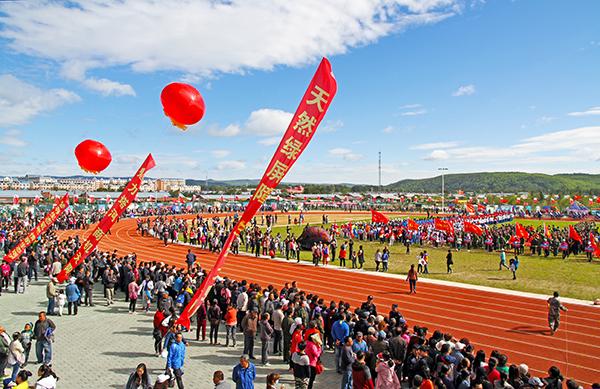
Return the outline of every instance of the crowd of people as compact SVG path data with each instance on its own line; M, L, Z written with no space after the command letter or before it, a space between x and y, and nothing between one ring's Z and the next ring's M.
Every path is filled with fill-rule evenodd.
M182 328L176 320L206 276L190 249L185 259L187 269L158 262L140 262L134 252L121 257L117 252L94 251L81 266L77 267L66 285L59 285L54 278L81 244L78 235L60 241L51 229L16 262L2 264L2 286L5 291L12 286L15 292L24 292L32 279L49 276L46 291L48 302L46 311L40 313L37 321L10 335L0 328L0 367L11 369L5 385L21 385L30 379L31 374L26 368L33 342L39 368L39 388L54 388L58 377L52 370L53 315L77 315L79 306L102 303L113 305L118 295L129 304L129 313L145 312L154 314L152 333L156 355L165 357L165 373L157 377L152 387L144 365L139 365L127 384L127 388L149 387L162 388L174 383L183 388L186 349L194 333L196 341L206 341L207 329L210 343L240 348L241 359L228 375L218 370L212 379L216 387L225 387L230 379L237 388L253 388L257 380L255 364L260 349L260 364L268 366L275 357L290 365L296 388L313 388L323 370L322 355L329 350L333 353L342 388L398 388L402 385L417 388L477 389L506 388L561 387L564 380L556 367L551 367L544 379L530 376L526 365L511 364L502 353L495 351L488 356L467 339L434 331L407 322L395 304L386 315L378 311L372 296L358 308L343 300L326 302L319 296L303 290L293 281L280 288L250 282L219 278L195 316L194 329ZM143 235L154 235L167 243L181 239L211 251L219 251L238 215L210 219L199 216L188 221L165 217L138 219L138 228ZM434 232L426 223L422 223L417 234L404 236L408 231L399 220L387 224L357 223L331 226L332 236L343 241L338 249L335 238L327 248L327 255L352 260L354 241L378 241L391 245L398 242L425 243ZM239 250L241 245L257 255L278 251L293 259L295 236L271 235L271 228L277 221L277 214L257 217L240 236L232 251ZM2 222L3 249L6 253L25 229L35 224L35 219L15 218ZM493 239L493 249L504 247L502 241L515 233L513 225L491 225L485 230ZM475 236L469 242L464 235L464 241L440 242L456 249L482 247ZM550 235L557 240L568 239L568 230L550 226ZM554 319L550 325L552 331L557 330L562 305L554 303ZM417 274L426 268L410 270L411 292L416 292ZM583 236L596 228L593 224L582 223L577 226ZM544 230L529 228L532 254L536 234L543 234ZM278 388L277 374L266 377L272 388ZM244 341L238 347L237 332ZM357 255L357 266L363 264ZM441 243L429 240L433 246ZM568 388L576 384L569 380Z

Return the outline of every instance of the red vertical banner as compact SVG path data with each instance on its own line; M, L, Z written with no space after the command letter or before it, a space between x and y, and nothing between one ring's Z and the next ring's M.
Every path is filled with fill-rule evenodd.
M28 233L26 237L19 242L3 259L9 262L16 260L20 256L21 256L28 246L34 243L38 238L41 235L50 228L58 218L69 206L69 195L67 193L56 203L51 211L47 213L41 221Z
M117 221L121 215L134 200L139 192L143 178L147 171L151 169L155 166L155 161L150 153L143 164L129 182L121 194L116 200L111 208L105 215L68 263L57 277L59 282L64 282L72 271L84 261L93 251L104 236Z
M182 313L178 322L188 328L190 327L190 318L196 311L202 303L224 263L231 245L233 241L246 226L267 199L274 188L278 185L307 146L325 115L329 106L337 91L337 85L328 60L323 58L304 95L289 125L264 174L240 219L230 234L216 262L204 281Z

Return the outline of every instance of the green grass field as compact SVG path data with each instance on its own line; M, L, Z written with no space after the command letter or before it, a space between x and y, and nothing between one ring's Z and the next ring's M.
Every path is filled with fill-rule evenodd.
M593 263L588 263L584 255L572 256L566 260L551 256L547 258L525 255L520 257L520 264L516 280L512 280L512 273L507 270L498 270L499 254L478 250L453 252L454 268L452 274L446 274L446 260L447 248L436 248L429 246L411 246L411 251L408 255L404 246L396 244L390 248L389 273L406 274L411 264L417 264L417 256L422 249L429 253L429 274L424 277L451 281L544 294L550 294L557 289L562 296L588 300L600 299L600 262L597 258ZM365 253L365 271L375 271L374 255L377 249L381 249L385 246L377 242L365 242L355 241L354 249L357 250L359 245L363 245ZM541 226L545 221L526 219L516 219L519 223L526 225ZM272 229L273 236L279 232L283 238L287 235L287 226L279 225ZM567 221L546 221L546 225L563 227L575 223ZM302 233L304 225L292 225L289 230L297 237ZM312 261L311 251L301 251L301 261ZM356 215L346 219L341 215L335 218L336 222L358 221ZM312 226L321 226L320 219L310 219ZM338 249L343 240L338 239ZM245 251L244 243L239 250ZM506 259L510 258L509 252Z
M563 296L589 300L600 298L600 260L588 263L584 255L572 256L566 260L551 256L547 258L525 255L520 257L520 264L516 280L512 280L512 273L505 269L498 271L499 257L498 253L490 253L480 250L453 252L454 274L446 274L446 259L447 249L438 249L428 246L420 247L412 245L410 254L405 253L405 247L397 244L390 248L389 273L405 274L410 266L417 263L417 256L421 250L427 250L429 254L429 273L426 277L444 280L545 294L558 290ZM374 257L375 251L384 247L377 242L363 242L355 241L354 250L361 244L365 252L365 269L372 272L375 268ZM274 234L279 232L284 238L286 234L286 227L279 226L272 229ZM311 251L302 251L301 260L312 261ZM302 231L303 226L293 226L290 231L298 237ZM526 225L537 225L541 224L534 220L517 220ZM567 226L570 222L553 222L554 225ZM343 242L338 238L338 247Z

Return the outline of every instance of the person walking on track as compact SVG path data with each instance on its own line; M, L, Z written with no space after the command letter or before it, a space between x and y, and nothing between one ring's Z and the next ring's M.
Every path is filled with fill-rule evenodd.
M558 330L560 322L560 311L564 311L566 312L569 310L564 306L563 306L559 300L559 294L556 290L552 297L547 300L548 306L548 322L552 336Z
M410 290L409 294L415 293L416 295L416 284L418 279L418 275L414 264L411 264L410 270L409 271L407 275L407 281L409 282Z

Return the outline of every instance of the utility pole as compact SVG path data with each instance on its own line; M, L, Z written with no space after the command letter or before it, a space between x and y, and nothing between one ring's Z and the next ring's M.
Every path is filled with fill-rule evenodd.
M378 168L378 177L379 191L380 193L382 189L381 176L381 153L379 150L378 157L379 155Z
M437 171L441 171L441 186L442 206L442 212L444 212L445 203L445 199L444 180L444 172L449 170L445 167L441 167L437 169L439 170Z

